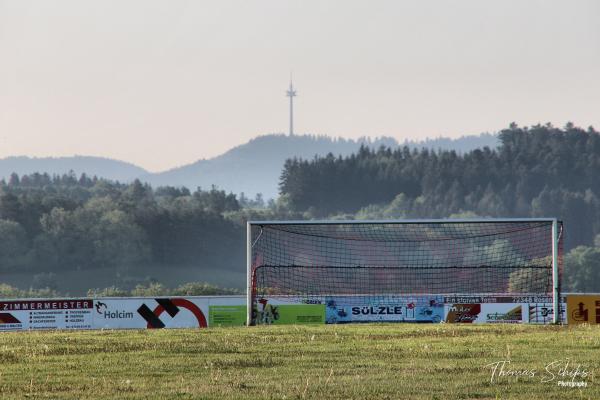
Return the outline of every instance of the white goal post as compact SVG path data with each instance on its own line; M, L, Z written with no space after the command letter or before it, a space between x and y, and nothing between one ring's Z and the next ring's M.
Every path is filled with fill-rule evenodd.
M271 221L247 221L247 325L253 325L257 299L268 296L293 302L321 299L333 296L355 296L380 301L400 295L434 294L439 295L538 295L552 298L554 324L560 322L562 223L555 218L479 218L473 219L345 220Z

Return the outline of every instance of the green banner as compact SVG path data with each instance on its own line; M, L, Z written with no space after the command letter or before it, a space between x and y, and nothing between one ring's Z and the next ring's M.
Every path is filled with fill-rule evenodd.
M297 304L295 305L268 305L264 311L262 310L258 312L258 317L257 324L325 324L325 304Z
M209 305L209 327L220 326L242 326L246 324L247 313L247 309L245 305Z

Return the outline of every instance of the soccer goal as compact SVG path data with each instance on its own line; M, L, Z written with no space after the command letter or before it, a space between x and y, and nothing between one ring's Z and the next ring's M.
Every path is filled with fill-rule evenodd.
M431 220L357 221L250 221L247 225L247 284L248 324L257 324L257 310L268 301L272 304L345 304L352 313L385 313L402 312L393 306L398 299L414 298L414 302L408 304L408 310L418 310L419 301L425 301L432 305L443 296L474 296L496 295L523 297L537 296L551 299L554 310L560 310L560 286L562 270L562 223L554 219L453 219ZM559 312L554 312L553 322L559 322ZM342 310L337 320L343 320L347 312Z

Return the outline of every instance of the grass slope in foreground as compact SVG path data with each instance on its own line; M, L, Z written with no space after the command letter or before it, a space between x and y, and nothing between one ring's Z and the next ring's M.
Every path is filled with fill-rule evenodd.
M325 399L411 398L424 399L473 398L557 398L600 398L600 380L589 376L587 388L567 388L557 386L558 375L553 382L542 383L543 371L548 362L570 360L570 370L578 363L595 376L600 372L600 327L586 326L575 327L492 325L481 326L447 325L378 324L373 325L303 326L283 326L197 330L165 330L0 333L0 398L58 398L62 399L99 398L129 399L146 398L230 398ZM535 378L502 377L490 383L491 369L485 364L511 359L510 369L536 369Z

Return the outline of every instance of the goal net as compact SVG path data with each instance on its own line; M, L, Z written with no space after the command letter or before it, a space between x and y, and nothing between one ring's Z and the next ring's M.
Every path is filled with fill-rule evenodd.
M523 219L501 220L482 220L364 221L341 221L248 222L248 286L249 322L252 323L251 310L260 300L267 297L294 303L308 303L342 296L346 303L382 302L397 296L440 295L540 295L558 299L560 287L561 263L562 224L554 219Z

